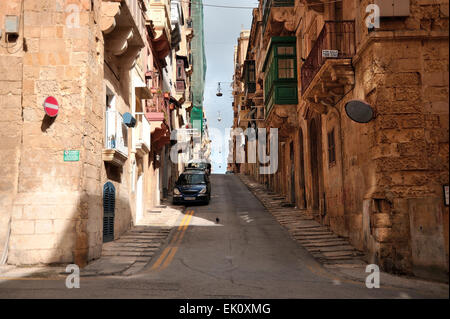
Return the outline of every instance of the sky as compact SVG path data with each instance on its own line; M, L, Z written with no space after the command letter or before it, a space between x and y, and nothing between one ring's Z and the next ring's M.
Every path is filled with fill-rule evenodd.
M231 83L234 71L234 47L242 29L250 29L252 17L252 9L225 8L211 7L207 5L231 6L242 7L258 7L258 0L203 0L204 8L204 23L205 45L207 64L204 99L204 110L207 120L212 146L211 160L213 173L224 173L227 167L228 145L228 141L224 142L221 136L225 136L226 129L231 127L233 123L232 94ZM223 97L216 97L218 84L220 81ZM220 115L221 121L217 121Z

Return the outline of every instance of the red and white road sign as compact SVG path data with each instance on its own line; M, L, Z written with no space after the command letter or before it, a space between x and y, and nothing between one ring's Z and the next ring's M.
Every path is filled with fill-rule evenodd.
M55 117L58 113L59 107L59 105L57 101L54 97L50 96L46 98L44 102L44 109L47 115L51 117Z

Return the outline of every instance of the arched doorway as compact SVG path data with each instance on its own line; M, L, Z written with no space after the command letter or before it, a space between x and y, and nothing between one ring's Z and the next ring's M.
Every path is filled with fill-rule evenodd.
M320 142L319 138L320 138L316 121L315 119L312 119L310 123L310 140L310 158L312 181L312 199L311 208L315 210L319 210L319 203L320 199L319 190L319 185L320 181L319 176L320 163L319 158L319 150Z
M299 134L299 149L300 163L299 180L300 186L299 191L300 189L300 201L298 207L303 208L307 208L306 194L305 181L304 157L303 136L302 129L300 127Z
M103 192L103 206L104 210L103 221L103 242L108 242L114 240L114 227L115 205L115 186L110 182L104 183Z

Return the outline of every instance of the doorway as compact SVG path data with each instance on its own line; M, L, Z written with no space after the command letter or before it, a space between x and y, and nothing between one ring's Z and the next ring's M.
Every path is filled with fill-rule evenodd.
M138 175L136 186L136 221L138 222L142 219L143 215L143 174L139 174L141 175Z
M304 156L303 137L302 129L300 127L299 134L299 145L300 167L299 175L300 189L300 201L298 206L301 208L306 209L307 207L305 181Z
M292 141L290 144L290 163L291 171L290 169L291 187L290 185L291 191L291 203L294 204L295 204L296 200L296 195L295 197L296 192L295 185L295 163L294 148L294 144Z
M319 203L320 199L319 190L319 185L320 181L319 174L320 165L319 154L319 147L320 143L317 124L315 119L312 119L310 125L310 161L311 165L312 185L312 199L311 208L315 210L319 210Z

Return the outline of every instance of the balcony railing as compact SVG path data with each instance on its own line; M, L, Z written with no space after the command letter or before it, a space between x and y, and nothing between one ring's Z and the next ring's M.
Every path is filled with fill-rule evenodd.
M151 141L151 127L149 122L145 116L144 117L144 113L137 113L135 114L136 118L136 127L134 128L135 132L135 142L134 144L136 149L146 149L147 153L150 149Z
M301 69L301 75L302 95L304 93L322 66L329 57L324 56L324 50L336 50L338 55L331 58L336 59L345 59L352 58L355 53L355 25L354 21L326 21L324 26Z
M124 155L128 156L128 141L127 126L123 123L123 119L121 114L114 110L107 110L105 115L106 123L106 131L105 148L109 150L114 150L118 151Z

